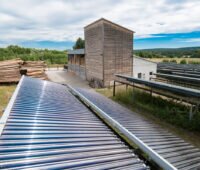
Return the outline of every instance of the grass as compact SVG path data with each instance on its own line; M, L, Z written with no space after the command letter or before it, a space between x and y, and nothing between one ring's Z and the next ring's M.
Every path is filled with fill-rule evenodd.
M200 58L171 58L166 57L162 58L155 58L147 59L155 62L162 62L164 60L173 61L171 60L176 60L178 64L179 63L182 62L180 61L184 59L184 61L185 59L187 63L200 63Z
M3 112L3 111L6 107L16 87L16 85L1 85L0 88L0 117L2 116Z
M151 97L150 94L144 92L140 90L134 90L130 89L126 92L125 88L120 86L121 87L117 87L117 92L115 97L112 97L112 89L102 89L96 90L99 92L115 101L136 112L139 113L148 119L149 119L157 124L158 124L164 128L173 132L187 141L191 143L200 148L200 112L196 113L191 121L189 121L188 116L189 108L180 104L176 104L170 100L167 101L157 96L155 96Z

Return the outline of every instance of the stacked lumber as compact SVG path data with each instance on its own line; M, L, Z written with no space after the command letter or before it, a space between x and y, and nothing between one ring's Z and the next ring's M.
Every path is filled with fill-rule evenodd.
M47 77L45 73L45 69L46 65L44 61L25 61L21 69L21 73L24 72L25 72L25 75L35 78L39 78L45 80L47 79Z
M18 82L20 80L21 76L20 72L20 68L23 63L24 62L20 59L14 59L12 60L1 61L0 64L0 83L5 83Z

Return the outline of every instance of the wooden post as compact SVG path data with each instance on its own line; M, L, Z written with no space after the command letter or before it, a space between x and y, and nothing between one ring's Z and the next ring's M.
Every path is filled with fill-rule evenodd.
M128 84L126 84L126 92L128 89Z
M152 98L152 96L153 91L151 87L150 94Z
M115 81L114 79L113 91L113 98L115 95Z
M150 91L150 95L151 99L150 98L152 105L153 103L153 99L152 95L153 91L151 87Z
M193 105L191 105L190 108L189 117L190 122L191 121L193 116Z
M132 99L134 103L134 83L132 83L133 87L132 85Z

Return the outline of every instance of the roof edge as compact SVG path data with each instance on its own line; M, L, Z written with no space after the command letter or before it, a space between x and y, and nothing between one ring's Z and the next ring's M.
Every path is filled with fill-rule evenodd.
M156 64L159 64L157 62L151 61L141 57L135 55L132 57L136 58L149 62Z
M67 54L71 55L70 54L72 55L77 54L78 54L82 55L80 54L84 55L85 53L85 48L80 48L82 49L78 49L68 50Z
M101 21L111 24L124 29L133 33L134 33L136 32L125 27L115 23L104 18L101 18L85 26L84 29L89 27L92 26L92 25L97 23Z
M0 120L0 137L2 133L6 123L11 111L14 104L16 98L18 94L20 88L25 76L23 75L20 80L10 100Z

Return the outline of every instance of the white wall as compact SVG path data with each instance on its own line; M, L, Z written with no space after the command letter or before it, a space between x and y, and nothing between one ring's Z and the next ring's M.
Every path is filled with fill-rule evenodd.
M136 57L133 57L133 77L135 78L139 78L138 75L138 73L142 73L142 79L149 80L150 80L150 77L155 77L155 75L150 75L150 72L156 73L157 71L157 64L150 61L147 61L147 60Z

